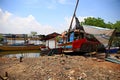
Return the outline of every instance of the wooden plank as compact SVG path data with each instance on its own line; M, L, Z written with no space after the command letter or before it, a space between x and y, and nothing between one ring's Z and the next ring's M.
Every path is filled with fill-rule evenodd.
M73 50L71 49L67 50L63 50L63 52L68 53L73 52Z

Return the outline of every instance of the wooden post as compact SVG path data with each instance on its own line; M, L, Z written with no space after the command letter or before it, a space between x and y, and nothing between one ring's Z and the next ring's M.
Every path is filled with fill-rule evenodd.
M22 55L20 58L20 62L22 62L22 57L23 59Z
M24 44L26 44L26 38L25 34L23 34L24 40Z
M107 51L105 57L106 59L109 55L110 48L112 44L112 42L116 32L116 29L115 29L112 34L109 40L108 45L108 53Z
M56 37L54 38L55 42L55 47L56 49L57 42Z
M48 41L48 48L49 46L49 39Z

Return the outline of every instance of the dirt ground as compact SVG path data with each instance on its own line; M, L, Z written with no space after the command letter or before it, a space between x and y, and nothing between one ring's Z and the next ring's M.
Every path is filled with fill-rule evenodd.
M0 58L0 77L5 78L9 78L6 80L120 80L120 64L118 64L102 60L103 59L98 59L89 57L79 56L61 55L56 55L52 56L41 56L38 58L23 58L22 62L19 62L19 59L15 58L6 58L4 57ZM7 77L4 76L6 75Z

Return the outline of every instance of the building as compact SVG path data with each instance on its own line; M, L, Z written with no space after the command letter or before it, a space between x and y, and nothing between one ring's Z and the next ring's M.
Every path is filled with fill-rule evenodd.
M57 44L56 37L60 35L60 34L55 32L50 34L49 34L45 36L45 37L40 40L46 43L45 44L45 45L50 48L53 49L53 48L57 48L58 47Z

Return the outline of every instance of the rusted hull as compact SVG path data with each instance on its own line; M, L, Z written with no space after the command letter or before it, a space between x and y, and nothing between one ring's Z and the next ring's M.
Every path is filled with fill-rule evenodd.
M71 41L71 43L61 44L58 46L63 47L63 52L67 53L74 52L87 52L85 53L90 52L98 51L99 50L98 46L101 45L100 43L92 42L87 41L87 42L80 44L79 43L77 44L82 46L81 47L75 48L74 49Z
M29 45L31 46L0 46L0 51L12 51L25 50L39 50L41 46L33 45Z

